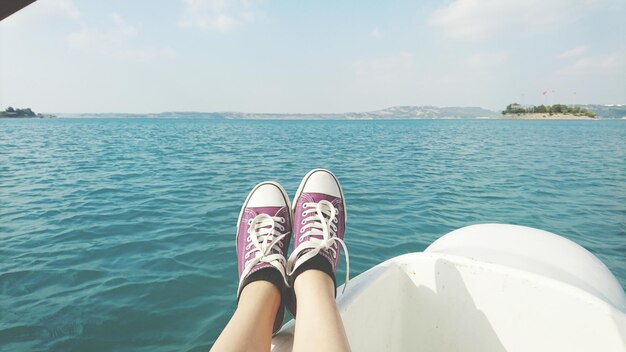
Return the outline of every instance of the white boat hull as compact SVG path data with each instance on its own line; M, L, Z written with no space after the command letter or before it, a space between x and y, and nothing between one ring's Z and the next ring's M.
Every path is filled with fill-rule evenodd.
M559 236L539 230L509 225L476 225L455 231L435 242L424 252L408 254L388 260L351 280L345 294L338 296L337 301L351 346L354 351L617 351L626 351L626 300L623 289L602 263L581 247ZM273 339L272 351L291 351L295 322L291 320ZM561 264L569 260L577 266L572 269ZM498 241L508 236L508 241Z

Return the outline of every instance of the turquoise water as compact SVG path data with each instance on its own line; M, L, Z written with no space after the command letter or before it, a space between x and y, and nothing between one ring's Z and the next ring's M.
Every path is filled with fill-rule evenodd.
M302 176L314 166L332 169L342 181L347 200L349 216L347 235L353 276L386 259L409 252L420 251L444 233L469 224L495 222L521 224L552 231L576 241L602 259L626 287L626 123L622 121L505 121L465 120L367 121L237 121L146 119L40 119L34 120L0 120L0 351L206 351L234 311L237 274L234 250L235 223L241 203L256 182L267 179L280 181L292 196Z

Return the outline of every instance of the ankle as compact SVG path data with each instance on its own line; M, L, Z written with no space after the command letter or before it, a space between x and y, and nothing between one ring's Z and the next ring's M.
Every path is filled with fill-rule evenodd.
M249 306L266 307L271 311L277 311L281 301L281 294L278 288L270 282L266 281L255 281L246 285L241 292L239 299L238 306Z
M299 274L294 283L294 290L296 295L299 299L310 296L319 297L324 297L328 296L334 300L335 296L335 287L332 278L326 273L322 271L314 269L309 269Z

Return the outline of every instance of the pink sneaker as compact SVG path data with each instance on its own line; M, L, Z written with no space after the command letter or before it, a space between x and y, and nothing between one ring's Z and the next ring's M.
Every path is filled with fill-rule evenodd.
M277 286L282 296L285 288L288 284L286 273L286 261L285 256L289 245L292 226L291 213L288 196L282 186L274 182L262 182L254 187L248 196L242 208L238 219L236 245L238 260L239 284L237 295L238 300L243 288L249 283L260 279L266 279ZM274 333L281 327L284 316L284 307L282 301L274 325ZM254 273L267 268L278 272L264 271L263 274L269 273L272 278L280 277L280 279L268 280L268 275L263 275L264 278L258 278L262 272L251 278Z
M315 257L319 260L318 254L330 263L330 272L327 272L336 283L334 275L338 266L341 247L345 251L346 263L346 274L344 292L349 280L349 260L348 251L344 239L345 227L347 218L345 200L341 187L335 175L324 169L315 169L306 174L300 185L293 201L294 241L293 245L294 249L288 260L287 267L288 275L292 275L305 263ZM293 302L289 302L290 312L295 313Z

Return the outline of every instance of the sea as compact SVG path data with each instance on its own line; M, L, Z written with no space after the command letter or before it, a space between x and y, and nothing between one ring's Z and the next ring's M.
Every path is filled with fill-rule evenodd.
M345 239L349 249L352 277L394 256L420 251L441 236L460 227L482 223L520 224L546 230L573 240L600 258L626 288L626 121L397 120L387 121L284 121L127 118L111 119L58 118L54 119L0 119L0 351L207 351L234 312L237 283L235 248L236 219L243 201L256 183L266 180L279 181L293 197L301 178L312 168L328 168L338 176L347 198L348 223ZM342 261L338 278L343 278L345 267Z

